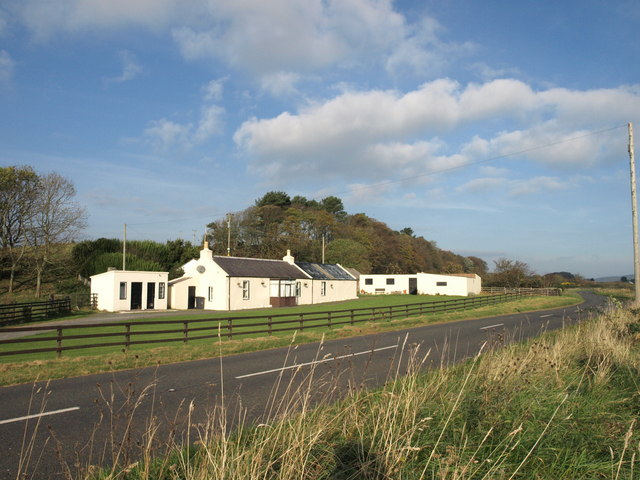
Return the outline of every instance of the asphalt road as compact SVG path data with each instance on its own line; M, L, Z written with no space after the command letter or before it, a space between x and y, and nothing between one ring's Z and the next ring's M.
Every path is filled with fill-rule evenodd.
M411 352L417 349L421 356L429 352L425 366L432 364L449 364L476 354L483 345L497 345L534 336L545 330L554 330L583 319L589 312L604 305L605 298L585 291L585 302L576 307L427 326L398 331L223 357L41 383L0 388L0 444L4 453L0 457L0 478L21 478L54 479L65 478L65 470L73 474L90 464L103 465L118 461L123 465L134 461L145 447L162 448L170 437L179 442L197 437L198 427L210 421L212 413L223 404L225 408L214 428L232 428L239 422L268 422L296 404L300 393L310 392L311 403L333 401L353 389L380 386L398 373L405 371ZM158 430L155 439L149 439L150 424Z

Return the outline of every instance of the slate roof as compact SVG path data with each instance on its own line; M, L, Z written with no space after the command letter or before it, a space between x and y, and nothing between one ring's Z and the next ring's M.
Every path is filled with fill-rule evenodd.
M251 277L268 278L291 279L307 279L310 278L294 266L282 260L255 259L251 258L218 256L214 256L213 259L230 277Z
M349 273L339 266L334 264L321 264L306 262L295 262L296 265L315 280L355 280Z

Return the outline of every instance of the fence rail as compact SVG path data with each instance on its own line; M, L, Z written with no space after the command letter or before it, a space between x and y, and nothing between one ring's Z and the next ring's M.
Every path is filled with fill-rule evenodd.
M0 340L0 357L28 354L35 354L55 352L58 358L66 351L104 347L120 347L126 350L135 345L177 342L187 343L191 341L222 337L230 339L251 335L271 335L283 332L316 328L330 328L372 321L390 321L394 319L429 314L452 312L492 305L518 299L531 294L523 293L507 293L499 295L485 295L449 300L390 306L317 312L246 316L236 316L202 319L134 321L85 325L65 325L0 328L0 334L10 332L28 332L34 334L27 337ZM10 346L26 346L40 344L37 348L10 350Z
M540 288L524 287L520 288L506 287L486 287L482 286L482 293L495 294L518 293L525 295L555 296L561 296L563 291L559 288Z
M4 326L22 323L27 323L46 319L55 316L71 312L71 303L69 298L64 299L52 300L38 302L20 303L0 305L0 326Z

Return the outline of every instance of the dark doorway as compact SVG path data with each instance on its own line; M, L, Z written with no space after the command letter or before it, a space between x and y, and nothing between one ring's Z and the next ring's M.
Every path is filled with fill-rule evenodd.
M154 309L155 291L155 283L147 283L147 304L146 308L149 309Z
M418 292L417 287L417 278L409 278L409 294L413 295L417 295Z
M195 309L196 307L196 287L194 286L189 286L188 289L188 309Z
M131 287L131 310L141 309L142 303L142 294L143 286L142 282L132 282Z

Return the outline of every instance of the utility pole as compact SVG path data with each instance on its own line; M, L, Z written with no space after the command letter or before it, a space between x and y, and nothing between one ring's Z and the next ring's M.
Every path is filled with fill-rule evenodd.
M125 271L126 269L126 222L124 225L124 229L123 248L123 257L122 270Z
M638 241L638 217L637 210L636 187L635 165L634 152L633 129L632 123L628 122L629 142L630 171L632 211L633 244L634 250L634 274L635 296L635 301L636 303L640 301L640 263Z
M227 242L227 256L230 256L230 252L231 226L231 215L229 212L227 215L227 225L228 229Z

